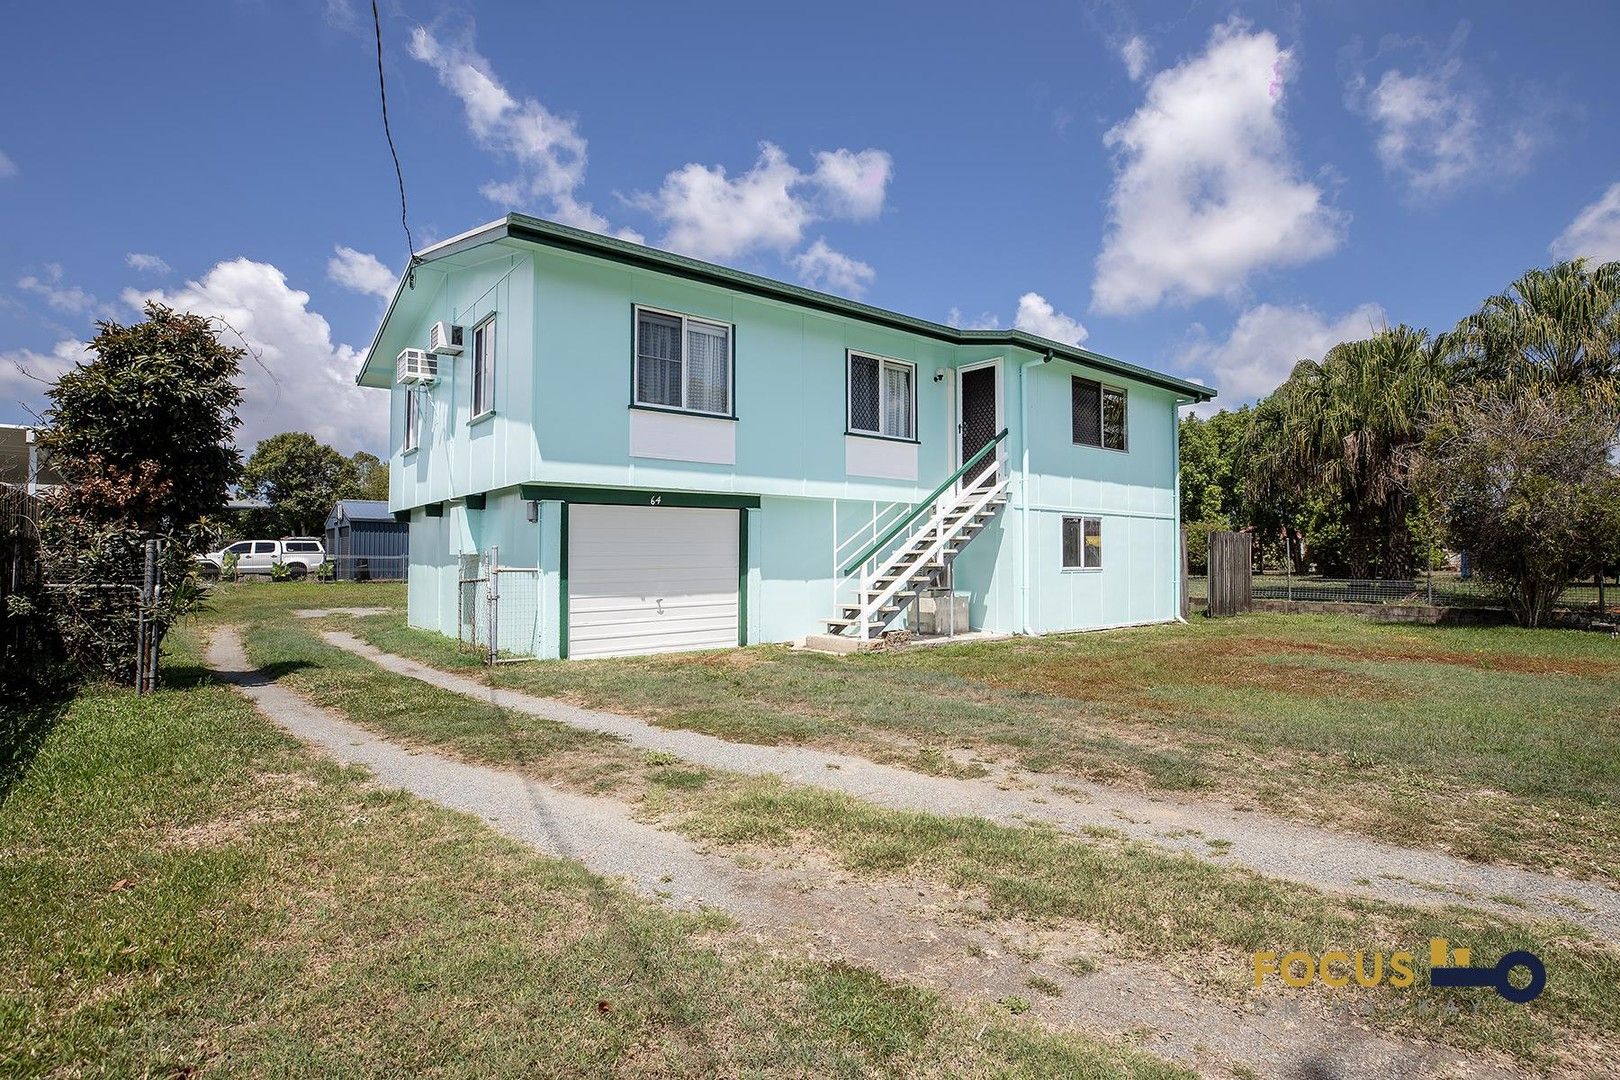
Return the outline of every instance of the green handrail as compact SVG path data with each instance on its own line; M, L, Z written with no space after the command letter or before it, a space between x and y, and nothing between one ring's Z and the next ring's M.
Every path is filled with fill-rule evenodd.
M1008 429L1004 428L944 481L928 496L917 504L910 513L895 523L880 537L844 568L843 573L849 575L875 554L934 503L942 493L982 460L989 452L1007 436Z

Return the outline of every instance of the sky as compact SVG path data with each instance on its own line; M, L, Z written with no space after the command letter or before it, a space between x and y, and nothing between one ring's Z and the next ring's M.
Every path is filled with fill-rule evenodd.
M1613 92L1612 43L1620 38L1620 4L1560 4L1556 17L1509 3L1149 4L557 4L383 0L381 17L389 108L417 248L518 210L966 327L1014 326L1218 387L1218 406L1236 407L1272 390L1297 361L1394 322L1444 330L1528 268L1575 256L1620 260L1620 104ZM8 78L0 96L0 421L30 422L48 381L80 359L97 320L134 321L147 298L214 316L253 352L244 364L243 449L280 430L307 430L344 451L387 452L387 395L352 383L408 252L393 166L381 125L371 7L356 0L233 0L217 3L30 5L8 11Z

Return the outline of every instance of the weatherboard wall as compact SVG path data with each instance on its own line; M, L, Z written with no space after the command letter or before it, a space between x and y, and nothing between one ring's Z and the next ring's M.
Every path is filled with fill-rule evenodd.
M531 523L515 488L521 483L762 495L751 529L748 608L751 640L789 640L817 630L839 601L834 551L885 507L919 501L954 468L953 368L999 356L1006 464L1015 474L1010 503L956 561L956 586L970 595L973 625L1001 632L1067 630L1175 617L1175 398L1172 392L1016 347L960 345L573 253L495 244L468 265L419 269L419 287L435 290L407 339L424 344L431 321L454 320L467 328L467 352L447 361L439 384L422 393L425 407L418 451L401 452L404 389L393 388L392 506L412 511L411 621L453 635L457 627L456 556L499 546L503 564L540 566L550 590L540 653L554 656L559 567L543 553L562 510ZM663 460L631 454L633 310L637 303L734 325L734 422L735 464ZM851 348L917 364L916 479L851 476L846 429L846 353ZM1070 377L1077 374L1127 388L1130 446L1124 454L1072 443ZM471 418L472 328L491 312L497 317L495 414ZM1102 517L1105 566L1098 572L1061 567L1061 522L1065 515ZM467 509L460 500L483 494L484 509ZM1021 474L1027 437L1030 474L1027 491Z

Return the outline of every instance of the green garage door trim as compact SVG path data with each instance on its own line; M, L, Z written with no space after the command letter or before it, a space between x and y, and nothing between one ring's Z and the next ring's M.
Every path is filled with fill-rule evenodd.
M758 509L761 505L761 496L682 491L658 491L643 489L603 488L578 486L521 484L519 488L520 497L527 501L553 500L568 503L596 505L657 506L688 508L735 509Z

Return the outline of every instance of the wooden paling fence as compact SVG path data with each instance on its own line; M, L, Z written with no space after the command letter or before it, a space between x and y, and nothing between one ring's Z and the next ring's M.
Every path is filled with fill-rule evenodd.
M1244 532L1213 532L1209 536L1208 569L1208 614L1213 617L1241 614L1252 610L1252 535Z

